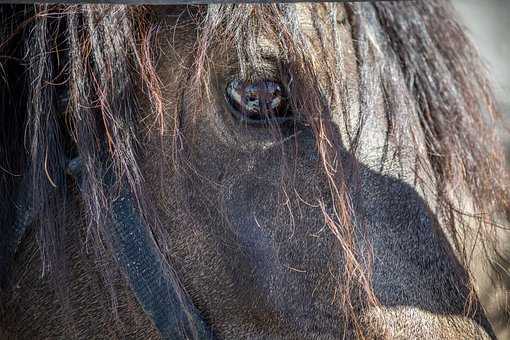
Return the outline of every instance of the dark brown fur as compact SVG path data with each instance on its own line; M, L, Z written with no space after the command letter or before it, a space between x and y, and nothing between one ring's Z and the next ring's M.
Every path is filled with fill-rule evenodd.
M235 228L243 224L230 215L229 201L218 201L228 180L214 177L238 166L234 156L244 160L243 152L215 145L208 156L205 141L215 140L207 129L205 113L223 96L216 85L233 76L245 79L276 78L288 86L292 109L300 119L290 130L267 129L270 138L248 129L246 134L256 140L295 139L295 148L282 144L272 156L273 177L253 181L267 185L267 196L276 195L291 221L283 222L280 209L268 221L292 227L300 208L294 193L317 198L316 207L300 218L313 215L331 231L334 238L322 244L341 266L330 271L333 279L321 288L335 290L334 304L339 316L339 335L368 338L385 332L386 323L365 311L387 305L392 296L373 283L371 240L375 240L370 221L387 218L360 203L367 194L366 177L378 183L373 190L409 198L410 205L384 208L394 220L405 221L413 204L431 220L430 225L439 230L439 251L459 273L443 280L438 272L438 286L458 285L465 314L486 327L476 297L465 295L473 289L461 267L467 268L475 239L491 241L494 214L508 214L508 178L494 128L497 115L489 87L475 51L454 19L450 6L442 1L421 2L382 2L373 4L311 5L308 29L303 28L303 14L293 5L232 5L163 9L117 6L1 6L2 78L0 189L8 199L0 204L1 228L7 233L14 220L13 198L23 175L30 179L37 220L32 227L40 261L29 265L51 280L62 311L76 311L76 297L85 286L72 284L77 279L90 280L83 268L78 276L72 271L76 263L88 263L100 277L89 290L95 292L106 286L108 293L95 295L94 303L113 298L113 307L96 307L91 315L121 310L120 315L141 314L109 255L111 238L103 226L110 221L109 207L117 192L106 191L100 174L106 160L137 199L138 209L159 244L161 253L182 273L197 268L175 254L191 255L185 244L196 242L184 233L209 240L198 226L210 223L197 210L209 211L216 202L228 226ZM84 193L79 199L69 194L74 185L65 174L66 159L79 155L85 171ZM377 154L379 161L367 168L370 125L381 112L385 115L379 126L386 137ZM82 333L87 312L70 312L63 333L87 337ZM196 304L207 314L211 303L190 276L182 278ZM296 156L308 152L318 157L307 171L315 184L304 185L299 162L309 158ZM84 237L72 241L70 223L77 215L78 210ZM19 312L5 322L14 334L20 326ZM6 306L12 306L18 292L2 291ZM194 181L203 185L201 196L184 187ZM277 322L269 317L255 322L278 330ZM447 296L443 310L430 310L449 315L452 296ZM222 236L227 244L241 244L240 236ZM445 238L450 240L461 262L456 264ZM305 145L299 134L309 136L315 151ZM26 263L27 249L19 255L16 264ZM105 317L99 324L108 324L117 318ZM400 187L395 193L377 186ZM220 149L233 157L222 161ZM222 334L235 337L235 327ZM192 229L172 227L182 222ZM260 43L260 36L271 42L266 46ZM63 105L58 96L64 92L66 100ZM423 202L408 186L426 198ZM411 180L400 174L413 172ZM140 324L151 324L141 316ZM386 174L403 182L386 179Z

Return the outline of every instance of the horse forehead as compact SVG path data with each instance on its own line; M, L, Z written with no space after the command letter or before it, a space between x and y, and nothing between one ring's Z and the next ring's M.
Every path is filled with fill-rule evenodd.
M291 5L292 11L290 11L293 19L301 32L308 36L312 41L318 39L318 32L316 23L318 20L324 22L328 26L341 24L345 21L347 14L343 4L319 3L296 3ZM259 38L259 45L271 45L275 43L262 34Z
M345 8L343 4L319 3L295 3L295 8L299 22L301 26L301 29L315 31L314 21L314 17L319 17L324 19L334 17L337 23L343 22L346 17L346 12Z

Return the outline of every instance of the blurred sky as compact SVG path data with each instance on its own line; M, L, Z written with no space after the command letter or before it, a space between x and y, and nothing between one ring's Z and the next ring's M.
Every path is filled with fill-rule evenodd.
M470 32L472 39L478 47L482 56L488 65L491 77L494 82L495 92L502 109L506 114L507 119L510 121L510 0L452 0L453 3Z

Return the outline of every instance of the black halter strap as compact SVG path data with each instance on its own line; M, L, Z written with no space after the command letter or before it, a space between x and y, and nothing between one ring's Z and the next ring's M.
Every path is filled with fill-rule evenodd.
M157 251L157 246L149 231L135 207L135 203L131 193L124 185L117 198L112 204L112 223L108 226L110 234L113 238L114 255L127 276L128 282L145 313L150 316L160 333L163 339L213 339L213 333L190 300L180 288L176 274L171 269L165 270L165 262ZM80 160L76 158L69 163L68 171L76 180L80 188L82 175ZM106 170L104 177L106 188L111 190L117 179L111 170Z
M11 228L2 228L2 235L0 235L0 291L7 287L11 271L11 265L19 245L27 231L27 230L34 220L35 218L31 203L32 198L28 180L25 177L20 184L20 189L17 193L15 203L15 219Z
M191 301L184 293L178 284L177 276L171 269L165 270L165 263L158 252L156 244L135 207L135 201L127 187L122 187L117 199L111 205L112 223L108 227L113 239L112 243L115 258L127 277L128 282L143 310L153 321L163 339L183 340L188 339L215 339L214 334ZM34 220L30 207L29 187L24 183L18 195L17 206L17 217L8 240L6 249L2 250L2 262L11 262L23 236ZM75 178L77 184L81 192L82 170L80 159L76 158L69 162L68 173ZM104 178L107 189L112 188L116 181L113 172L106 170Z

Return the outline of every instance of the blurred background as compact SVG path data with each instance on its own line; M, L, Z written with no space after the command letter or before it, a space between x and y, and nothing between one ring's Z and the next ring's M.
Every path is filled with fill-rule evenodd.
M488 68L500 109L505 116L507 122L510 124L510 0L451 0L456 8L472 40L477 47ZM489 280L477 280L480 298L499 340L510 340L510 232L501 230L498 233L500 249L506 260L497 260L495 265L487 266L481 262L474 265L474 272L488 271L499 285L496 290ZM510 155L510 132L500 129L501 136L507 148L507 155Z
M453 3L460 15L461 19L468 29L471 37L489 68L490 74L501 110L505 113L507 121L510 121L510 0L452 0ZM503 137L510 147L510 135L507 131Z

